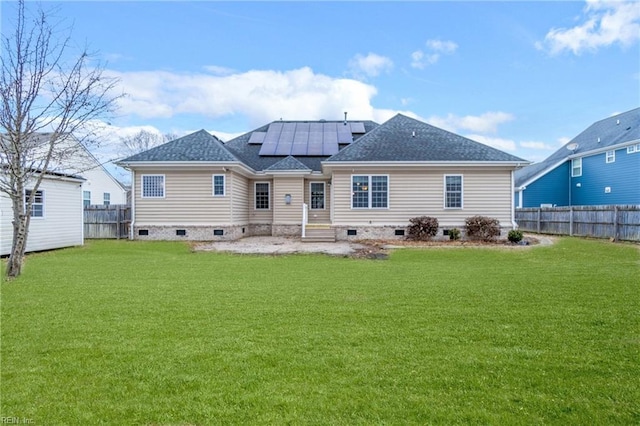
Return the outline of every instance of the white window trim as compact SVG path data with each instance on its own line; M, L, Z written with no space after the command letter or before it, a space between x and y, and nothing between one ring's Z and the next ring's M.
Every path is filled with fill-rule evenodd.
M91 191L89 191L83 190L83 209L85 205L85 201L88 201L87 205L91 205ZM88 195L88 198L85 198L85 195Z
M445 174L443 177L443 208L446 210L462 210L464 207L464 176L461 174ZM447 207L447 177L460 177L460 183L461 187L460 194L460 207Z
M356 210L390 210L390 178L388 174L352 174L350 180L349 184L351 209ZM368 197L368 202L367 207L353 207L353 176L366 176L368 179L368 189L367 193ZM373 176L378 177L385 177L387 181L386 202L386 207L372 207L372 197L371 182Z
M326 210L326 202L327 198L326 193L326 182L316 182L313 181L309 182L309 208L312 210ZM313 184L322 184L323 186L323 207L321 208L314 208L312 203L313 193L312 188Z
M615 154L615 150L609 150L611 151L607 151L605 154L606 163L614 163L616 155Z
M164 174L142 174L140 182L141 198L151 198L162 199L166 197L166 178ZM150 195L145 196L144 193L144 181L145 177L162 177L162 185L163 195L161 196L148 196Z
M571 177L581 177L582 175L582 158L575 158L571 160ZM575 168L579 168L579 172L575 172ZM580 164L578 166L577 162L578 163Z
M271 183L268 181L257 181L255 182L254 183L254 192L253 196L254 200L254 210L260 211L264 211L271 210ZM267 184L268 186L268 208L258 208L257 205L257 188L256 188L258 184Z
M212 196L217 197L225 197L226 195L226 175L222 174L216 174L212 175ZM217 177L222 177L223 181L223 190L222 194L216 194L215 191L215 178Z
M627 147L627 154L630 154L640 152L640 144L634 144L636 145L631 145Z
M34 205L41 205L42 207L42 216L33 216L30 211L30 214L31 220L36 219L36 220L40 220L45 219L46 211L45 207L46 197L45 191L41 189L37 189L39 190L35 192L41 192L42 202L43 203L35 203L35 201L32 205L32 209ZM24 202L24 207L23 207L26 213L26 209L28 201L27 196L27 191L26 189L24 193L25 197ZM32 190L27 190L32 192L34 191Z

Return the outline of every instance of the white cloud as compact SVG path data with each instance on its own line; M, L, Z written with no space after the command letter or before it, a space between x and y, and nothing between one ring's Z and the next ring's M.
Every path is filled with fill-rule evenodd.
M487 112L477 116L468 115L461 117L453 114L449 114L445 117L431 116L427 120L430 124L454 132L461 130L465 130L480 133L496 133L499 125L513 120L514 116L508 113L497 111L499 112Z
M384 72L388 72L393 68L393 64L392 60L386 57L378 55L374 53L370 53L365 56L358 54L349 61L349 65L350 73L357 78L364 76L369 77L375 77Z
M361 119L372 118L374 109L370 100L378 93L375 87L353 79L335 78L315 73L307 67L286 71L255 70L224 76L205 74L180 74L163 71L145 72L109 72L110 76L119 78L121 83L119 90L123 90L128 95L119 102L119 113L125 115L136 115L144 119L159 118L169 118L181 114L198 114L211 118L219 118L241 113L248 118L251 125L260 125L280 118L289 119L329 119L342 117L342 111L348 111L350 117Z
M516 144L514 140L500 138L490 137L483 135L472 134L470 135L466 135L466 137L473 140L498 149L505 151L516 151Z
M636 1L622 1L588 0L582 16L583 23L571 28L553 28L546 35L544 41L535 43L538 49L545 50L554 55L567 51L572 51L576 56L586 51L595 51L599 48L609 46L617 43L625 47L629 46L640 40L640 4Z
M435 39L431 39L426 41L427 51L420 50L414 51L411 55L411 66L419 69L423 69L430 65L437 63L442 55L451 55L457 50L458 46L455 42L449 41L444 41Z
M216 75L229 75L234 73L235 72L233 69L226 67L214 65L207 65L209 66L204 66L204 69Z

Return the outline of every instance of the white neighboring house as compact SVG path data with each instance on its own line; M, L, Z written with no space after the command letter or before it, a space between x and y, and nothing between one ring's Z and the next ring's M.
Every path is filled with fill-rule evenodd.
M33 206L26 248L27 252L39 251L72 246L83 245L84 237L82 190L83 178L77 176L53 173L48 173L43 179L36 195L36 201ZM11 251L13 232L12 222L13 218L12 204L10 198L5 194L0 192L0 255L8 255Z
M68 147L74 151L72 158L63 158L57 161L58 164L50 169L58 172L82 176L85 180L82 186L82 192L83 206L93 205L127 204L127 190L103 165L94 155L90 152L74 137L71 134L68 139ZM40 137L47 137L46 132Z

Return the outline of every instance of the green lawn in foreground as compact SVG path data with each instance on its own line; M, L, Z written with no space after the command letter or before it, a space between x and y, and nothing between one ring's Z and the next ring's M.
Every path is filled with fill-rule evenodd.
M29 256L23 276L1 286L1 416L31 419L36 424L319 424L640 424L640 258L638 246L565 238L554 246L512 250L480 249L401 249L384 261L348 259L321 255L255 256L191 252L186 244L93 240L83 247Z

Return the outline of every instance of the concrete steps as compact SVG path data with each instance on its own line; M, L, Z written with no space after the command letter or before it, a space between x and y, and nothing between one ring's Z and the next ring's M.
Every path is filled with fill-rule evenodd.
M330 227L330 225L318 224L307 224L305 231L305 237L301 239L304 242L336 242L336 235L335 230Z

